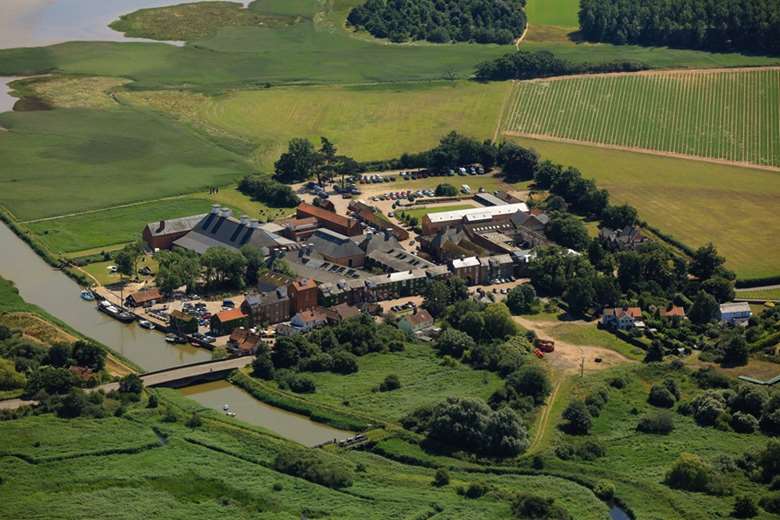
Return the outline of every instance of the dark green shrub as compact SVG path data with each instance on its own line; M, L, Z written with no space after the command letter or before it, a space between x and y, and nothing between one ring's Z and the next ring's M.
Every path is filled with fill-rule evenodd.
M751 497L745 495L736 497L734 508L731 515L736 518L751 518L758 515L758 510L754 501Z
M398 389L401 387L400 379L397 375L393 374L387 376L384 380L379 386L379 390L382 392L386 392Z
M532 495L523 494L515 497L512 501L512 512L514 517L523 519L546 520L571 520L571 516L566 510L555 504L553 499L544 498Z
M759 426L758 420L751 414L738 411L732 415L730 425L737 433L751 434L758 430Z
M668 412L655 412L647 415L641 418L637 426L637 431L644 433L652 434L667 435L673 431L674 427L674 422L672 414Z
M202 426L203 422L200 416L197 412L193 412L191 416L186 422L186 426L192 428L196 428Z
M311 482L333 488L343 488L352 486L352 476L347 469L329 460L322 458L319 453L313 450L290 450L279 453L274 461L274 468L278 471L291 475L302 478Z
M448 471L443 468L438 468L435 473L433 483L437 487L442 487L448 485L450 481L450 477Z
M670 408L673 407L676 401L675 397L665 385L656 384L652 386L648 397L648 403L654 406L666 408Z
M466 489L463 495L467 498L474 499L480 498L488 492L488 488L486 484L482 483L470 483Z

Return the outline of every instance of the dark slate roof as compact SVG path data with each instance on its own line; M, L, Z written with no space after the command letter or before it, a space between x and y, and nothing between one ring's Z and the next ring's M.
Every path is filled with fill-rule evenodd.
M400 248L401 246L396 237L391 232L379 232L353 238L367 254L377 250L382 251L388 251Z
M412 269L420 269L434 266L434 264L402 249L401 248L385 251L377 249L368 254L367 257L387 267L396 271L402 271Z
M193 251L201 255L208 249L212 247L225 247L237 250L248 244L259 248L263 253L268 254L272 248L278 247L280 243L274 235L258 227L254 227L250 224L245 224L234 218L211 213L201 219L191 232L174 242L175 246Z
M308 240L312 245L314 250L321 255L332 258L340 258L364 255L363 250L348 237L325 228L321 228L314 233Z
M198 215L152 222L148 223L146 227L148 228L152 237L160 236L192 230L206 215L202 214Z

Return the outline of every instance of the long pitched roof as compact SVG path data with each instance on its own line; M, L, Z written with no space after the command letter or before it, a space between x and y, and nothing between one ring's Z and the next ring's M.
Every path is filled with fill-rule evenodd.
M236 250L246 245L251 245L260 249L267 253L271 249L282 244L276 236L260 228L256 222L235 219L225 214L211 212L201 219L191 232L174 242L175 246L190 250L202 255L210 247L225 247Z
M528 212L528 206L524 203L519 203L515 204L506 204L498 206L483 207L444 212L430 213L425 216L433 223L439 223L455 221L465 218L470 220L481 219L488 219L500 215L510 215L519 212Z
M319 229L308 239L313 246L315 251L324 256L332 258L340 258L364 255L364 251L353 241L348 237L330 230L321 228Z
M150 233L153 237L166 235L174 233L185 232L193 229L205 216L205 214L197 215L158 221L148 223L146 226Z

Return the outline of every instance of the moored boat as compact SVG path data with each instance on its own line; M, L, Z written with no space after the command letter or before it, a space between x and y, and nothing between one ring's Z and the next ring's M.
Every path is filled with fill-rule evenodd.
M95 300L95 296L93 292L89 289L85 289L80 292L80 296L82 300L89 301L93 301Z

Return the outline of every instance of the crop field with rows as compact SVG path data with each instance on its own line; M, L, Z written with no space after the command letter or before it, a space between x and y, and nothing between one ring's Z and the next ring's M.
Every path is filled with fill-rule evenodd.
M505 118L504 131L509 134L606 145L628 149L649 151L765 166L780 167L780 68L754 70L714 71L691 71L592 76L562 79L518 82Z

